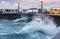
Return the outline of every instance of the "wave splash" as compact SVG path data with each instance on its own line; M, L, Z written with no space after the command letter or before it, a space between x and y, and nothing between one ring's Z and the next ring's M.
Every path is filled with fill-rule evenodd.
M26 25L26 26L22 28L18 34L23 34L27 33L31 35L30 36L31 38L42 39L52 39L58 32L59 31L57 27L56 26L56 25L53 21L53 19L50 19L52 18L44 15L37 15L39 16L34 16L33 20Z
M2 33L4 35L0 35L0 39L53 39L54 36L60 31L60 27L55 27L58 26L54 23L52 18L44 15L38 15L33 17L31 22L27 23L26 24L19 32L9 33L10 34ZM19 22L17 21L22 20L22 19L17 19L16 22ZM22 21L20 21L20 22L21 22Z

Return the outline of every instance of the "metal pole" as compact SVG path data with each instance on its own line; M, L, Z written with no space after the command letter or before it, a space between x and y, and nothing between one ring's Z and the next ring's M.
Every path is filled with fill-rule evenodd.
M18 12L17 17L20 18L21 17L20 12L20 3L18 1L17 5L18 3L18 9L17 14Z
M18 13L20 13L20 3L18 3Z
M43 1L41 1L41 13L43 13Z

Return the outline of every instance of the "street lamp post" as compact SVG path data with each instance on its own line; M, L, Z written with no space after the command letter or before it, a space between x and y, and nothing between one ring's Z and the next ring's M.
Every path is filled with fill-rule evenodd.
M20 3L16 3L18 4L18 14L20 11Z
M20 10L20 3L18 1L17 5L18 3L17 9L18 7L17 12L18 13L17 16L19 19L21 17Z
M43 1L41 1L41 13L43 13Z

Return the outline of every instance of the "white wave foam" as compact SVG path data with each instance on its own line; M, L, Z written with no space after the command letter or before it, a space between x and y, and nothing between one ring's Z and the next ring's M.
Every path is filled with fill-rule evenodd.
M33 32L42 31L40 33L42 34L39 34L41 35L37 34L38 36L39 38L40 39L52 39L52 37L53 37L57 34L58 30L57 26L56 28L56 23L55 25L52 19L48 17L43 15L44 16L35 16L33 20L24 27L22 28L20 32L17 33L20 34L29 33L31 33L29 34L34 33L34 35L36 35L36 33ZM36 36L34 36L36 37L38 37ZM42 32L44 33L41 33ZM31 36L32 36L32 35L31 34Z
M27 17L23 17L15 20L12 21L17 22L23 20L27 20L29 18Z
M11 33L9 33L0 33L0 35L7 35Z

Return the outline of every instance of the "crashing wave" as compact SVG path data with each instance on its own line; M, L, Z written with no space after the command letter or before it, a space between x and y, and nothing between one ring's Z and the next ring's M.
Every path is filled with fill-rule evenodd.
M34 38L37 37L39 37L39 39L52 39L58 32L59 31L57 27L56 26L56 25L51 18L44 15L37 15L39 16L34 16L34 17L31 22L30 22L24 27L20 30L21 31L17 33L19 34L23 34L27 33L30 34L31 37L34 36Z
M5 34L3 32L2 36L3 34L5 35L4 36L8 37L5 39L53 39L54 36L60 31L60 27L55 27L57 26L53 21L53 19L50 19L52 18L44 15L38 15L33 17L31 22L27 23L19 32L9 33L10 34ZM21 19L17 20L17 21L15 19L16 22L19 21ZM13 38L8 38L11 37ZM25 18L24 17L24 19L25 19Z

